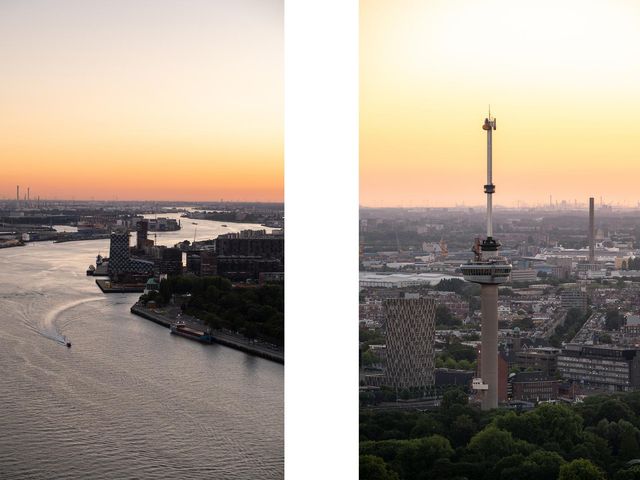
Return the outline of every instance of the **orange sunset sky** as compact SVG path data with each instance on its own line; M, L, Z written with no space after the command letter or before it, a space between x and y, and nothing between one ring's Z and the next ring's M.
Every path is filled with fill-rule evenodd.
M3 65L0 80L0 157L1 161L0 198L15 198L15 185L20 184L22 193L30 185L32 198L118 199L283 201L283 87L283 0L166 0L144 1L112 0L56 0L28 1L8 0L0 3L0 56Z
M632 1L557 1L515 2L507 0L468 1L452 0L362 0L360 4L360 201L364 206L415 206L482 205L485 199L481 188L485 181L486 135L481 126L489 105L498 122L494 138L494 202L499 205L536 204L555 200L586 202L589 195L614 204L637 205L640 200L640 41L640 3Z

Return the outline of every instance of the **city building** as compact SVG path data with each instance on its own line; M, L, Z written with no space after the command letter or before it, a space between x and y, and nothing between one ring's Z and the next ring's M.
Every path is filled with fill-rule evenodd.
M513 269L511 272L511 282L514 283L527 283L534 282L538 281L537 270L533 269Z
M265 258L257 256L214 256L216 274L234 281L259 280L260 273L271 272L284 272L283 264L277 259ZM201 255L201 270L203 267L203 258Z
M624 335L631 336L636 336L640 335L640 316L636 315L627 315L626 318L625 325L621 328Z
M383 303L386 326L386 359L385 380L388 385L399 389L428 387L434 384L435 355L434 351L435 337L435 320L436 302L432 299L421 298L417 299L386 299Z
M217 237L215 243L215 248L217 255L233 257L242 256L268 258L279 259L284 262L284 237L281 235L273 235L267 234L264 230L260 231L255 231L250 230L237 233L224 234Z
M550 377L542 372L519 372L511 376L509 380L511 391L511 400L534 402L554 400L558 398L559 387L560 381Z
M581 384L610 391L627 391L640 386L640 350L635 348L628 348L613 346L603 346L568 344L562 351L557 360L558 370L563 378L577 382Z
M216 256L213 250L201 250L200 253L200 276L214 276L218 274L217 267Z
M148 224L148 220L141 220L136 223L136 249L139 251L143 250L147 244Z
M577 308L582 310L586 310L587 306L587 294L584 290L577 288L568 288L562 290L560 294L561 304L562 308L566 309Z
M156 246L154 249L154 258L156 265L158 274L178 275L183 273L182 252L179 248L172 248L161 246Z
M435 370L435 387L458 386L466 390L470 389L473 377L475 376L475 372L471 371L443 368L439 368Z
M130 276L153 276L154 267L154 263L150 261L140 259L132 258L130 254L129 241L129 233L126 231L113 231L110 236L110 250L107 270L109 277L113 280L117 280Z
M515 353L515 357L516 365L522 369L528 369L530 368L541 371L548 376L555 376L557 371L557 364L558 356L561 351L560 349L551 347L541 347L537 348L530 348L519 351Z
M151 219L148 220L148 230L153 231L176 231L182 229L179 221L175 219L168 218L162 217Z

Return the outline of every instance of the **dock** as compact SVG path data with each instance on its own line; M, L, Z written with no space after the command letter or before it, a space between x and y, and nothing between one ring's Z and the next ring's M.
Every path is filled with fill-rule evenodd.
M95 281L96 283L103 293L143 293L145 288L145 284L119 284L113 283L109 280L99 279Z

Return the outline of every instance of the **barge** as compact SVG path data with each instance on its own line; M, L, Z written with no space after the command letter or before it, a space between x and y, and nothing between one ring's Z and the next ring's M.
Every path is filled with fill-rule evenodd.
M171 334L177 335L204 343L208 343L209 344L213 342L213 337L209 333L186 326L183 322L178 322L170 326L170 330Z

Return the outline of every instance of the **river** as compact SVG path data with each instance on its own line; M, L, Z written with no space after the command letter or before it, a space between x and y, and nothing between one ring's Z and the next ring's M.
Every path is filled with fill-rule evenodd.
M175 479L229 478L238 479L280 479L284 470L284 366L219 345L204 345L169 334L169 330L131 314L128 310L140 294L103 294L85 272L98 253L108 256L108 239L57 244L44 242L0 250L0 412L0 478L82 479L142 478ZM197 220L197 240L203 240L224 233L260 226ZM183 218L183 231L157 233L158 244L171 245L185 239L193 240L195 225ZM64 336L74 345L68 350L62 342Z

